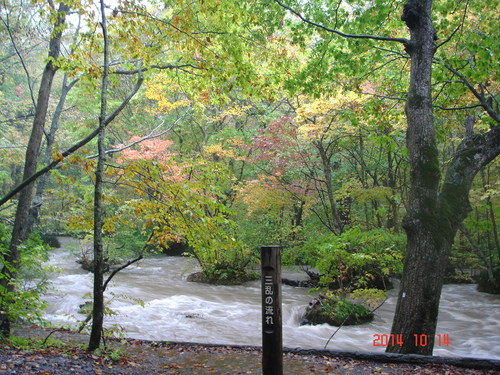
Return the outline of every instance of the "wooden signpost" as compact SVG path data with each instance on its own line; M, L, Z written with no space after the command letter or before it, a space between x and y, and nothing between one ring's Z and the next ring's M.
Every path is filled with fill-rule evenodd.
M278 246L262 246L261 251L262 291L262 326L263 348L263 355L262 359L263 375L283 375L282 326L281 291L281 267L280 256L281 248Z

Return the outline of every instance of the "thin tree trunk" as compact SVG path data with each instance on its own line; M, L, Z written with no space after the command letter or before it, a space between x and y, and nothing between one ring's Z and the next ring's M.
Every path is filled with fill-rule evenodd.
M100 0L101 14L102 19L101 24L103 34L104 52L103 74L101 92L101 106L99 120L98 149L98 159L95 174L94 207L94 261L95 267L94 272L92 326L88 349L90 351L96 350L100 345L102 334L104 318L104 252L102 235L102 231L104 223L104 211L102 202L103 198L103 176L106 153L104 141L105 133L105 123L107 107L107 96L109 65L109 45L104 4L104 0Z
M488 276L488 280L491 281L494 279L493 268L492 260L491 257L484 253L480 246L475 242L467 228L462 224L459 229L465 237L466 239L472 247L480 257L484 263L486 267Z
M498 234L498 230L496 222L495 214L493 205L490 194L488 194L486 200L488 207L488 211L492 225L493 238L496 250L497 255L500 259L500 240ZM488 181L487 181L485 172L483 170L481 174L483 188L487 194L487 192L489 177L489 170L488 173Z
M63 79L61 95L52 119L50 129L46 137L46 141L47 143L45 148L44 163L46 165L50 163L52 159L52 151L55 140L56 133L59 127L59 121L62 114L67 95L78 80L74 80L69 84L67 83L68 77L66 73ZM38 181L35 196L33 201L33 205L30 209L28 228L28 233L30 233L39 222L40 211L43 200L44 191L49 178L49 174L43 174Z
M58 68L52 62L59 58L62 34L62 27L65 22L65 16L69 9L67 5L60 3L58 11L58 17L54 25L52 36L49 43L49 60L45 67L42 77L37 100L34 119L32 129L27 148L23 176L23 181L36 172L37 166L37 160L43 135L53 79ZM17 276L17 270L20 264L20 257L19 245L26 240L28 232L28 219L34 188L34 184L30 183L20 191L9 250L4 256L4 262L10 265L10 267L3 266L0 279L0 286L9 294L14 292L14 287L13 282ZM6 298L2 298L2 305L0 308L0 336L7 337L10 335L11 322L7 313L10 301Z
M322 170L325 182L328 202L324 202L324 207L328 224L329 229L335 234L341 234L343 231L343 225L341 220L336 202L335 202L333 185L332 178L332 171L331 156L329 156L327 151L321 142L322 141L313 142L318 151L321 159L322 166Z

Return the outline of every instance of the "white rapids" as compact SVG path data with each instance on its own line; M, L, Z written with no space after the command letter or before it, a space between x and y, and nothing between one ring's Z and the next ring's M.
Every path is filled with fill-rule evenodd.
M239 286L215 286L185 281L188 274L197 270L194 259L175 257L158 257L143 260L118 273L108 287L107 296L109 306L116 315L106 316L105 327L118 326L126 337L149 340L244 345L261 345L261 293L259 280ZM437 334L448 335L449 345L435 343L434 355L453 357L471 357L500 359L500 296L477 292L474 285L445 285L441 297ZM81 269L68 249L72 240L63 238L63 248L51 251L50 264L61 270L51 277L53 288L45 297L49 305L44 316L51 324L76 327L84 317L79 312L79 306L90 299L89 295L92 290L92 275ZM328 325L310 326L299 326L300 318L312 296L307 289L282 286L283 314L283 344L288 348L322 349L337 328ZM377 310L373 322L357 326L344 326L335 335L328 345L327 349L343 351L384 352L384 347L374 345L375 335L389 335L396 302L396 291L392 290L384 305ZM144 301L143 308L134 298ZM288 279L297 276L285 274Z

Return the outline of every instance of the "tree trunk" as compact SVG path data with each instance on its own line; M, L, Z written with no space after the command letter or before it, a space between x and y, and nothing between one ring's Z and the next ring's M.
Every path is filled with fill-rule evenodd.
M329 201L323 203L325 215L325 223L327 223L328 229L333 233L338 235L343 232L343 225L340 217L338 208L334 196L334 192L332 178L332 173L333 167L331 161L331 156L320 140L313 143L317 150L320 156L323 175L325 183L327 199ZM329 145L326 147L329 148L333 146Z
M470 134L461 143L449 167L439 193L440 171L433 121L431 89L431 75L432 59L435 51L434 40L434 31L431 21L431 0L409 1L405 6L402 18L410 29L412 39L406 48L411 57L410 85L406 107L406 113L408 126L407 138L410 166L410 182L409 207L403 224L408 240L403 273L391 334L402 335L403 344L389 345L386 350L390 352L432 355L444 272L455 234L460 224L469 212L468 194L474 177L482 166L490 162L499 153L500 143L498 125L487 134L479 135ZM423 341L419 340L423 336L427 336Z
M94 261L95 267L94 271L93 298L92 326L88 349L90 351L94 351L99 347L102 336L104 317L104 251L102 237L104 218L104 211L102 202L103 196L103 179L104 167L106 153L104 141L105 133L105 125L107 106L107 96L109 65L109 45L104 4L103 0L100 3L102 20L101 25L103 33L104 51L103 74L101 92L101 104L99 122L98 147L98 159L95 174L94 207Z
M90 351L96 350L100 345L104 319L104 250L102 236L102 230L104 222L104 212L102 203L103 193L103 177L105 157L104 137L105 133L102 118L100 118L100 131L98 137L98 149L99 153L95 175L94 206L94 240L93 251L94 263L93 298L92 326L88 349ZM105 104L105 90L101 95L104 97L103 101Z
M391 333L402 335L403 345L387 346L387 352L432 354L432 349L444 272L443 257L440 253L441 247L437 240L436 226L440 169L434 129L431 90L432 61L436 48L434 44L434 30L431 19L432 0L409 0L404 8L402 19L410 29L411 39L406 48L411 58L410 84L406 106L407 128L407 145L409 153L410 175L409 207L403 225L407 235L407 247L400 291ZM428 342L426 346L415 345L414 335L427 335Z
M104 280L104 251L102 237L102 232L104 217L102 202L102 195L105 151L104 146L104 128L103 126L98 136L98 143L99 155L95 175L94 206L94 241L93 252L94 262L93 299L92 326L88 349L90 351L96 350L100 345L104 319L104 290L103 286Z
M392 151L388 150L387 153L388 171L387 180L388 178L387 186L391 188L391 197L387 198L389 205L389 211L387 217L386 224L386 228L395 232L398 233L400 232L399 222L400 224L399 213L399 209L397 201L394 197L396 195L397 183L396 173L394 164L394 160Z
M53 79L58 68L52 63L59 57L60 51L62 32L62 27L65 22L65 16L69 9L67 5L60 3L58 11L58 17L55 23L52 36L49 43L49 60L45 67L42 77L37 100L34 119L32 129L27 148L23 176L23 180L29 177L35 173L37 168L37 160L42 139ZM4 261L11 266L9 267L4 266L1 271L0 286L9 294L14 292L13 280L17 277L17 270L20 264L20 252L18 248L21 243L25 241L28 233L28 222L29 210L31 205L34 187L34 183L30 183L20 191L11 240L8 253L4 255ZM11 323L7 313L10 301L2 298L2 304L0 310L0 336L7 337L10 335L10 327Z
M67 95L77 81L76 79L69 84L67 84L68 76L65 74L62 85L61 95L53 116L52 117L51 126L49 131L46 136L46 141L47 143L45 148L44 163L46 166L52 161L52 152L56 134L59 127L59 121L62 114ZM44 191L49 178L49 174L43 174L38 181L35 196L33 201L33 205L30 209L28 229L28 235L39 222L40 217L39 217L42 204Z
M490 195L487 190L489 185L490 175L488 168L487 171L487 179L486 174L484 170L482 171L481 175L484 192L488 194L486 199L486 203L488 207L489 221L491 222L493 235L493 240L498 258L500 259L500 239L498 235L498 230L496 222L494 206Z

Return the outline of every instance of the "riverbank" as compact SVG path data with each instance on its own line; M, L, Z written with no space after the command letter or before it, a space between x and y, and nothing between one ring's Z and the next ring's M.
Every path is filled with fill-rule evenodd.
M0 347L0 375L23 374L64 375L68 374L89 375L99 374L103 375L120 374L124 375L147 374L173 374L177 375L200 374L222 374L227 375L246 374L261 375L261 349L256 347L207 345L184 343L172 343L127 339L119 340L115 339L107 341L107 350L98 355L89 353L84 350L88 336L61 330L53 331L36 327L24 327L13 332L16 336L29 338L40 344L50 335L48 341L52 346L42 348L38 346L23 350L4 346ZM413 356L388 355L364 353L344 353L329 351L315 351L285 350L284 359L285 374L290 375L319 374L352 374L356 375L379 374L440 374L455 375L500 374L500 361Z

